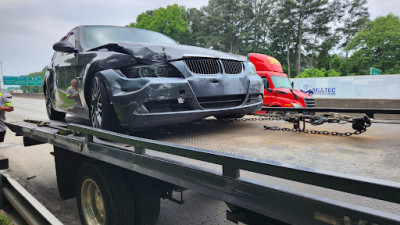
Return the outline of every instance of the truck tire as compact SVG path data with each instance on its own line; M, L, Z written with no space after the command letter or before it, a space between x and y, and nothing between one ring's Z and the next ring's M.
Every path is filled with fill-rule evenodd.
M60 147L54 146L54 156L55 162L56 174L58 189L60 197L64 200L69 199L75 197L76 192L75 187L76 177L80 164L79 156L75 153L71 151L67 150Z
M133 189L133 197L134 199L136 212L135 225L152 225L156 224L159 216L160 210L160 194L159 183L149 178L142 176L135 176L130 179L128 183L132 191Z
M93 127L103 129L114 131L118 131L119 127L119 122L113 106L111 105L106 88L105 84L98 75L95 75L92 80L90 85L89 108L89 116Z
M93 224L104 224L108 225L119 224L134 224L136 212L135 211L135 204L132 200L131 192L124 183L122 177L117 173L107 167L102 167L89 163L85 163L80 169L77 176L76 189L78 210L82 223L86 225Z
M64 120L66 115L67 114L63 112L59 112L55 110L54 109L51 102L49 91L47 90L45 93L46 113L47 111L48 118L52 120Z

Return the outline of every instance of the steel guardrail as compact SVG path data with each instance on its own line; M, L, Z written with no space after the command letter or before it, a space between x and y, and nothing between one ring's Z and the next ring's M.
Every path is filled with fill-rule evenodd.
M369 108L339 108L317 107L309 107L311 108L303 107L296 108L294 107L262 107L262 111L288 111L288 112L292 111L299 112L339 112L356 113L375 114L400 114L400 109L392 108L381 108L377 109Z
M24 220L27 224L34 225L62 225L62 223L48 210L39 202L24 188L15 180L10 177L7 173L1 171L0 175L2 190L3 194L5 198L9 203L18 213Z

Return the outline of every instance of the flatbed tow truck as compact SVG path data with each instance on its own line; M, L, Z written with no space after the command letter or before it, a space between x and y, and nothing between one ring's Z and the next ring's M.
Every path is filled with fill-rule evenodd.
M381 224L400 224L400 169L398 165L399 151L399 127L386 124L375 124L365 133L355 137L314 136L292 132L263 131L262 124L268 123L258 121L259 117L247 116L243 119L232 122L206 121L196 122L187 127L163 131L156 135L144 133L130 135L117 133L75 123L73 119L66 122L35 123L23 121L7 123L7 126L18 135L23 136L25 146L47 143L53 144L58 186L61 198L68 199L77 196L81 217L94 223L103 222L107 224L152 224L156 223L160 208L160 198L167 198L179 204L184 204L182 192L187 189L224 201L228 204L227 219L238 224ZM380 155L375 152L380 149L388 150ZM267 121L281 125L283 121ZM333 129L339 129L337 124L332 124ZM180 192L179 198L172 192ZM221 128L225 131L215 135Z

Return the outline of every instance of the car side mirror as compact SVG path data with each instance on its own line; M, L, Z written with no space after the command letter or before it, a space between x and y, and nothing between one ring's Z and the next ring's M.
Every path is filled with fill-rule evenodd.
M77 53L78 51L70 42L66 41L59 41L53 45L53 49L58 52L69 53Z
M264 78L263 81L264 85L264 89L268 89L269 88L269 84L268 79Z

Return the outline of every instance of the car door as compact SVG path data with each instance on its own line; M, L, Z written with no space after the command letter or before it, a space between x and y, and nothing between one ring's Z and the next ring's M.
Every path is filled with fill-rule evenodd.
M80 114L79 112L82 106L80 99L79 91L78 87L77 70L77 54L73 53L64 53L54 62L54 66L57 76L56 81L58 97L60 98L61 102L61 108L73 114ZM65 40L71 43L76 48L77 28L68 33L68 35Z
M273 84L271 80L270 81L269 76L267 73L266 76L262 76L262 77L264 84L264 94L263 105L266 106L270 106L275 102L276 98L276 97L273 91Z

